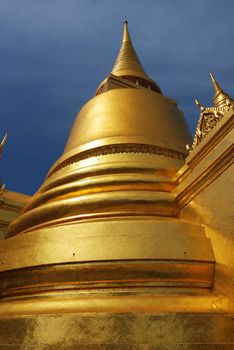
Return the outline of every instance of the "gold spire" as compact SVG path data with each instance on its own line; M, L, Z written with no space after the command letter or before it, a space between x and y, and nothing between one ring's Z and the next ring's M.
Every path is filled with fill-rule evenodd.
M146 80L150 80L148 76L144 70L136 53L132 43L130 35L128 29L128 23L126 20L124 23L124 31L123 35L122 44L118 55L111 73L118 76L130 76L142 78Z
M201 109L199 110L204 110L204 108L197 99L195 99L195 104Z
M125 21L124 23L124 27L123 40L121 41L125 42L123 41L127 41L131 42L131 38L128 30L128 21Z
M209 73L213 84L214 88L215 95L221 91L221 89L218 83L215 79L211 71Z
M6 133L0 145L0 157L1 157L5 143L6 143L7 135L7 133Z
M227 106L231 103L232 99L228 94L223 91L218 83L214 77L211 71L209 72L210 74L211 80L213 84L214 90L214 99L213 97L214 102L214 106L217 107L221 108Z

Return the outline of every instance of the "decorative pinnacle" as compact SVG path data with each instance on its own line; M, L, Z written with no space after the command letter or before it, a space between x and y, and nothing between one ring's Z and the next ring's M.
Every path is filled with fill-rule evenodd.
M215 95L221 91L221 88L218 83L215 79L211 71L209 73L213 84L214 88Z
M223 91L211 72L210 71L210 75L214 88L214 99L213 97L214 102L214 106L219 108L222 107L229 106L230 103L234 103L230 101L233 101L231 97L225 92Z
M128 41L131 42L131 38L128 30L128 22L126 19L124 22L124 29L123 38L122 42Z
M195 101L196 104L200 109L202 111L205 109L196 98Z
M124 22L124 26L123 37L121 47L113 68L111 73L118 76L131 76L137 78L142 78L146 80L149 80L149 78L144 70L136 53L131 40L130 34L129 34L127 21Z
M201 106L200 102L196 99L195 98L195 102L198 107L201 108Z

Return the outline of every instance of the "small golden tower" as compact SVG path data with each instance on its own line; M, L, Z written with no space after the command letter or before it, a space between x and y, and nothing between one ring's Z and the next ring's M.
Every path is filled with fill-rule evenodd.
M230 96L222 90L220 86L213 76L212 72L210 72L211 81L212 81L214 89L214 99L213 97L214 103L214 107L219 108L230 106L233 101L232 100Z

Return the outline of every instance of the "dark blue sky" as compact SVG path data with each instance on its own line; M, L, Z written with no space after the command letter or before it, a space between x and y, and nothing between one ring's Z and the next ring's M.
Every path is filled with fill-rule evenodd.
M204 106L212 106L213 91L209 78L208 72L210 68L221 85L230 95L234 96L234 75L233 71L234 53L234 30L233 26L234 0L162 0L100 0L96 1L84 0L0 0L0 138L7 130L9 135L1 163L0 177L8 189L29 194L33 194L40 185L50 167L62 153L71 127L77 113L84 103L93 96L96 88L111 70L120 46L124 19L128 20L133 43L143 65L150 77L159 83L165 95L177 100L193 133L199 112L193 100L197 97Z

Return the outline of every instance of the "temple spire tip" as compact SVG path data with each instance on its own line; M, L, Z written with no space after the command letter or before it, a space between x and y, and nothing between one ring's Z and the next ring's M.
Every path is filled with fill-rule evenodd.
M128 26L128 21L126 20L124 21L124 25L123 40L121 41L125 42L123 41L127 41L131 42L130 33L129 35Z
M223 90L220 86L218 82L216 80L212 72L211 71L209 72L214 89L214 99L213 97L215 107L222 107L227 106L233 101L231 97L225 92Z
M119 52L113 67L111 74L127 79L135 83L139 83L140 78L142 86L149 88L157 92L162 93L160 87L154 82L149 78L142 65L138 57L133 45L128 29L128 21L125 19L124 24L122 43Z
M214 77L213 73L210 71L209 70L210 77L214 87L214 91L215 93L216 94L221 91L221 89L218 83Z

